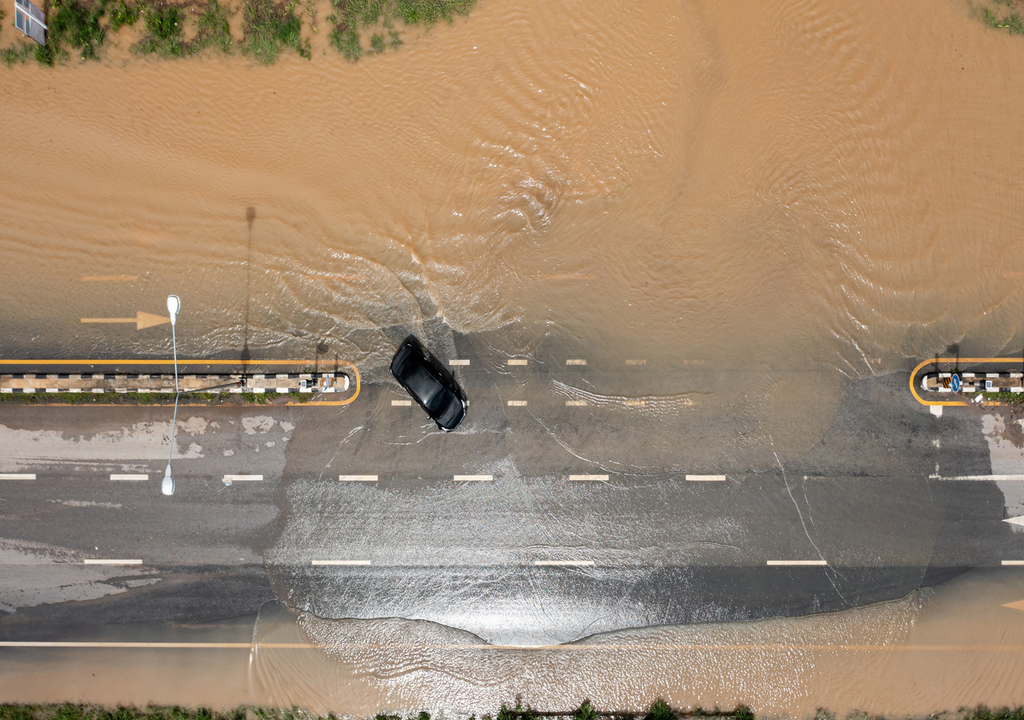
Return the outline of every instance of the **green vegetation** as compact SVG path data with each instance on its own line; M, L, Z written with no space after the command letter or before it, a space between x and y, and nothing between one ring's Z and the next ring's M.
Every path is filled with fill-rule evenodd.
M6 66L10 67L17 63L24 63L33 53L33 44L25 43L13 46L0 50L0 59Z
M331 0L337 12L327 18L334 26L330 36L331 45L349 61L356 62L364 53L360 28L372 30L367 51L371 55L384 52L387 48L396 49L403 45L400 35L393 28L393 24L399 20L407 26L423 25L429 27L443 21L451 23L455 17L468 15L476 0ZM382 31L387 31L388 37L387 41Z
M231 53L234 45L230 33L229 20L230 14L227 8L219 3L218 0L210 0L206 9L200 17L197 26L197 33L189 48L189 53L194 54L200 52L209 47L214 47L227 54Z
M102 4L95 4L90 9L77 0L55 0L53 7L55 11L51 15L47 40L47 47L52 49L47 55L48 63L37 54L37 59L46 64L52 64L53 57L61 57L67 54L64 45L80 50L81 59L98 59L98 50L105 38L105 33L99 22L104 13Z
M183 37L184 14L176 7L172 6L159 9L152 7L146 9L144 13L147 35L134 46L133 50L141 54L155 54L165 57L183 57L186 53L186 48Z
M140 13L138 6L134 4L130 5L124 0L118 0L109 11L108 30L111 32L115 32L123 26L131 26L139 19Z
M1012 35L1024 35L1024 19L1021 18L1024 11L1024 0L989 0L978 4L971 4L974 15L991 28L1004 30Z
M984 392L982 395L985 401L993 401L1008 405L1024 405L1024 393L1000 392Z
M260 63L269 64L275 62L281 49L288 48L295 50L302 57L311 58L310 42L301 38L301 22L294 12L294 4L283 7L270 0L247 0L244 7L244 37L242 45L243 51L254 56Z

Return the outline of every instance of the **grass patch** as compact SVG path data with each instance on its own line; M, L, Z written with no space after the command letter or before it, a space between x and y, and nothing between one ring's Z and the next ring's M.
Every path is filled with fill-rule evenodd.
M100 3L88 8L77 0L56 0L53 6L54 10L49 20L49 29L46 47L50 49L48 62L36 55L45 64L52 65L55 58L61 56L65 45L79 50L81 59L97 59L99 49L105 39L105 33L99 22L104 13L103 7Z
M230 31L229 20L230 14L227 8L219 3L218 0L211 0L197 23L197 33L189 48L189 53L194 54L200 52L210 47L214 47L227 54L232 52L233 44Z
M171 58L184 56L187 52L183 36L184 14L176 7L172 6L159 9L152 7L146 9L144 13L147 35L140 40L132 49L136 52L142 54L153 54Z
M0 50L0 59L8 68L18 63L25 63L27 59L33 55L33 44L25 44L13 46Z
M1024 35L1024 19L1021 14L1024 10L1024 0L990 0L990 1L972 5L973 14L990 28L1003 30L1012 35Z
M397 49L403 45L400 35L392 26L399 20L407 26L432 26L443 21L450 23L458 16L468 15L476 0L331 0L337 12L327 18L334 26L330 36L331 45L349 61L356 62L364 54L379 54L389 48ZM365 49L362 42L361 29L374 29Z
M1008 405L1024 405L1024 393L998 392L983 392L982 395L985 401L996 401Z
M244 7L244 30L243 51L254 56L260 63L271 64L275 62L282 48L291 49L307 59L311 57L310 41L301 39L301 22L294 12L294 5L282 6L270 0L247 0Z
M140 10L138 6L133 4L129 4L124 0L119 0L109 9L108 20L108 31L115 32L124 26L131 26L140 18Z

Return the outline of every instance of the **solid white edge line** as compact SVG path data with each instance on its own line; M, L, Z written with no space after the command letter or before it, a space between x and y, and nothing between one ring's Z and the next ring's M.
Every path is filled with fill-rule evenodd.
M0 473L0 480L36 480L36 473Z
M823 560L767 560L767 566L827 566L827 561Z
M83 560L83 564L88 565L142 565L142 559L101 559L87 558Z
M578 567L590 567L595 565L594 561L579 561L567 560L563 561L553 560L534 560L534 566L555 566Z
M400 400L395 399L391 400L391 407L411 407L413 401L409 400Z
M311 560L311 566L371 566L371 561L367 560Z
M481 474L479 475L455 475L453 479L456 482L472 482L476 481L481 482L486 482L493 481L493 476L488 474Z
M958 476L951 478L943 478L946 479L972 481L991 481L995 482L1004 481L1024 481L1024 475L968 475L966 476Z
M125 474L111 473L109 477L111 481L148 481L150 475L146 474Z
M723 482L727 479L725 475L693 475L687 474L684 480L691 482Z
M344 482L378 482L378 475L339 475L339 481Z
M226 482L236 482L259 481L263 481L263 474L256 475L234 474L228 474L223 476L223 480Z
M579 482L586 481L609 481L609 475L605 474L581 474L579 475L569 475L569 481Z

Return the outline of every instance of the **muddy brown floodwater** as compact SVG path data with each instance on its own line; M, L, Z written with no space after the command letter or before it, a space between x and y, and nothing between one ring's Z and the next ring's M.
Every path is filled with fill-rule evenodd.
M226 707L245 703L368 716L383 710L443 710L451 718L491 711L518 698L538 709L565 710L588 698L600 709L641 711L657 696L680 708L748 705L761 715L803 717L821 706L842 714L852 709L895 716L977 705L1018 705L1024 702L1024 590L1017 571L974 571L945 584L899 600L832 614L721 625L651 628L597 636L580 643L546 648L515 648L487 646L471 635L421 621L383 620L328 621L266 605L251 631L220 638L243 646L235 649L194 648L6 650L0 657L0 696L5 701L187 704ZM183 628L145 633L152 642L217 642L218 638Z
M685 373L660 383L665 411L747 416L750 445L771 445L783 460L806 449L827 427L848 379L895 370L960 341L967 356L1021 347L1024 263L1024 82L1024 40L986 28L959 1L764 0L760 2L481 0L468 19L429 31L402 50L348 64L315 39L311 62L287 55L270 68L241 57L167 61L112 59L47 69L29 65L0 70L0 250L6 270L0 294L0 352L5 356L168 355L169 341L79 325L79 319L161 311L164 294L179 293L188 308L180 341L185 355L231 355L247 344L259 356L308 356L322 343L374 376L391 356L390 328L442 327L485 335L497 353L536 356L549 346L584 349L596 364L638 357L665 369L691 362L742 374L742 381L702 394ZM378 651L339 658L352 669L339 690L358 709L418 705L440 676L448 707L493 706L521 689L525 699L566 706L588 695L600 705L623 706L655 692L680 705L749 702L759 710L803 712L819 704L913 713L972 700L1020 702L1022 612L987 605L969 639L960 620L922 624L917 598L837 616L623 635L564 650L536 652L422 650L390 667ZM349 630L305 619L303 628L329 646ZM951 644L955 649L878 651L889 644ZM81 282L84 275L137 277L117 283ZM287 689L270 683L259 697L285 698ZM1013 651L983 649L996 640L1014 645Z
M773 442L783 460L809 446L828 425L847 379L897 369L966 338L964 350L980 357L1022 343L1024 192L1019 173L1024 157L1024 85L1015 79L1024 59L1024 41L978 23L957 0L885 3L844 0L775 1L752 4L668 1L482 0L468 19L433 29L401 50L349 64L325 48L325 32L316 35L312 62L288 55L269 68L242 57L167 61L115 59L48 69L26 64L0 73L0 167L2 173L0 246L9 272L1 292L4 355L160 354L168 340L78 324L80 316L132 316L137 309L159 312L163 295L174 290L188 303L182 342L185 355L233 354L246 344L258 355L312 356L318 342L363 366L369 378L384 367L395 342L383 328L421 329L431 320L464 334L499 329L489 339L500 353L532 355L553 344L621 365L624 355L670 370L686 359L743 375L710 391L689 377L675 377L640 393L664 395L665 412L745 414L751 444ZM82 283L82 275L138 275L129 284Z

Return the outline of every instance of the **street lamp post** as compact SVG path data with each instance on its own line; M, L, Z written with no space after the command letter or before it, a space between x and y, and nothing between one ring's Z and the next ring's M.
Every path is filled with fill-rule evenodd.
M173 454L174 439L179 396L178 373L176 350L176 335L175 330L176 318L181 306L180 298L174 294L167 297L167 307L172 327L172 342L174 357L175 389L175 401L168 461L162 482L161 489L163 494L168 496L174 494L174 483L171 473L171 458Z

